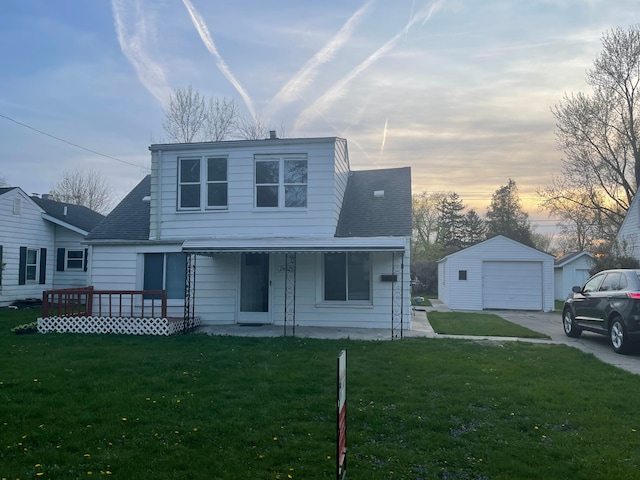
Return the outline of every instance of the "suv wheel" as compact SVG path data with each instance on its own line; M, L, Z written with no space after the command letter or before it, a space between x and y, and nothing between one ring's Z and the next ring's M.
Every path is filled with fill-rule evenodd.
M623 354L628 352L630 348L630 341L627 335L626 328L621 318L622 317L617 316L612 320L609 332L610 341L612 346L613 350L617 353Z
M574 316L570 309L566 309L563 313L563 326L565 333L568 337L577 338L581 336L582 330L576 326Z

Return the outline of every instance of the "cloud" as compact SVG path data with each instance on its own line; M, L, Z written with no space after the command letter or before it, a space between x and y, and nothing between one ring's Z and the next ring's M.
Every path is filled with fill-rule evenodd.
M168 100L171 92L166 80L166 76L163 66L149 56L147 49L152 28L148 25L139 0L111 0L115 29L122 52L133 66L140 81L147 90L164 106ZM133 6L133 12L126 8Z
M360 7L347 21L343 26L320 51L317 52L280 90L271 102L272 108L279 108L294 101L300 97L305 88L309 86L316 76L319 68L324 64L332 60L337 52L347 43L361 18L371 5L374 0L368 0L365 4Z
M253 119L256 120L256 115L252 100L240 83L234 76L218 51L209 32L208 28L204 20L189 0L182 0L202 41L211 54L215 57L217 66L221 72L239 93L243 99Z
M345 87L354 79L392 49L400 39L406 35L407 30L417 22L422 21L423 25L431 18L432 14L439 9L445 0L436 0L429 6L422 9L416 14L411 16L406 26L355 68L339 81L308 107L299 115L295 122L294 129L299 128L305 124L312 118L323 112L333 104L342 94Z

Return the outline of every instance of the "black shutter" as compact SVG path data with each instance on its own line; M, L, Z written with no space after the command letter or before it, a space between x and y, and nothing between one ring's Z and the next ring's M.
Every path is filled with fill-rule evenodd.
M46 256L47 251L46 248L41 248L40 251L40 265L39 280L39 284L45 284L46 282Z
M0 245L0 288L2 284L2 274L4 269L3 260L3 247L4 246Z
M84 271L86 272L88 268L88 249L85 249L84 252Z
M19 252L19 285L26 285L26 263L27 251L27 247L20 247Z
M59 271L64 271L65 269L65 252L66 252L64 248L58 248L57 251L57 259L56 270Z

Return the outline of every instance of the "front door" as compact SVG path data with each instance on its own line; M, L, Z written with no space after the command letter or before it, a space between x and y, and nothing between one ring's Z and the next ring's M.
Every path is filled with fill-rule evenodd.
M241 257L240 295L238 323L270 323L269 310L269 254L257 253L243 253Z

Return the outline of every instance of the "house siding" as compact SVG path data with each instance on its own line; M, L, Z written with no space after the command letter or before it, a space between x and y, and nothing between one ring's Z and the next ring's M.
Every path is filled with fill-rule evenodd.
M87 286L87 273L84 269L78 270L70 270L66 268L66 261L64 271L57 270L57 253L58 249L62 248L66 250L80 250L84 251L88 248L81 243L85 235L80 234L56 225L55 228L55 250L50 253L53 255L53 288L56 289Z
M21 189L14 189L0 196L0 245L2 245L4 269L2 273L2 285L0 289L0 306L10 305L13 301L33 298L41 298L43 290L51 288L53 280L53 268L55 260L54 243L55 234L54 226L42 219L42 211ZM20 246L39 250L46 249L45 275L45 283L41 284L37 280L20 286L19 281ZM14 199L20 199L20 215L14 215Z
M238 147L213 144L209 149L205 143L199 150L190 149L152 152L150 239L161 240L208 237L213 236L250 236L261 230L261 236L322 235L334 235L335 228L346 182L346 149L344 158L334 163L336 139L322 139L303 144L269 144L263 142L255 146ZM301 209L282 208L272 209L254 208L254 185L253 178L255 154L307 154L308 165L307 208ZM228 208L224 210L177 211L177 188L178 158L197 157L204 159L209 156L223 156L228 158Z
M640 260L640 196L636 195L634 198L619 230L616 238L619 245L622 249L624 254L636 258Z
M460 251L445 258L438 264L439 274L439 285L438 298L452 309L463 310L483 310L483 272L485 262L511 261L516 262L540 262L542 270L542 310L547 311L552 311L554 306L553 273L553 257L544 253L510 240L504 237L495 238ZM461 269L467 271L467 280L459 280L458 273ZM514 305L515 310L519 307Z

